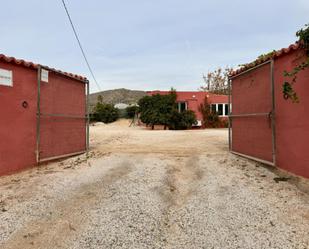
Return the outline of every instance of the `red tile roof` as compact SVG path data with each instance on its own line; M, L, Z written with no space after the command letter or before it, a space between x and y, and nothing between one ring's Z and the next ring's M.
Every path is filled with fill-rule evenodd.
M256 60L243 66L240 68L234 71L230 74L230 77L232 77L236 76L241 73L252 68L272 59L274 59L286 54L287 54L300 48L301 48L301 44L299 42L295 42L297 43L292 44L287 48L283 48L274 52L268 56L263 57Z
M82 76L66 72L45 66L31 62L26 61L22 59L17 59L14 57L10 57L3 54L0 54L0 61L3 61L8 63L12 63L18 65L24 66L25 67L34 69L38 69L39 66L41 66L46 69L62 75L72 78L79 81L85 82L87 79L87 78Z

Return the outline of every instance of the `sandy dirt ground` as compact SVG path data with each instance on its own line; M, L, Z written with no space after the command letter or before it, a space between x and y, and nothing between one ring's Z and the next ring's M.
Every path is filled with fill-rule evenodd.
M266 168L257 163L229 154L227 147L227 129L179 131L151 131L136 127L128 128L128 121L121 121L109 125L99 124L91 127L91 152L87 155L83 155L31 169L17 174L0 178L0 249L17 248L77 248L172 248L176 249L185 248L299 248L304 249L309 248L309 196L289 181L276 181L276 172Z

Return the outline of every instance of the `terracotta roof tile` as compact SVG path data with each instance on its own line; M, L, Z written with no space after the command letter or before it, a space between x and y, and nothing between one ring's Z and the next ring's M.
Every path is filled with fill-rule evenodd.
M10 57L3 54L0 54L0 61L4 61L10 63L14 63L14 64L23 66L28 68L37 69L39 65L46 69L71 78L76 79L76 80L85 82L87 79L88 78L79 75L66 72L52 68L42 65L31 62L26 61L22 59L17 59L14 57Z
M301 46L302 45L298 42L297 42L293 44L292 44L287 48L283 48L274 52L271 56L258 59L241 67L238 69L233 71L230 75L230 77L232 77L236 76L241 73L252 68L261 64L271 59L274 59L286 54L287 54L300 48Z

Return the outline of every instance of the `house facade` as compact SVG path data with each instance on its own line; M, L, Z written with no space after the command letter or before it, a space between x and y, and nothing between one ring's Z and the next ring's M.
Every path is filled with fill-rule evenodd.
M204 99L207 97L208 101L210 104L213 111L217 112L221 119L226 119L228 115L228 95L218 95L207 92L199 91L177 91L177 100L178 109L180 112L184 110L190 110L194 112L196 116L198 122L198 126L202 126L202 120L203 118L201 113L199 110L200 105L204 103ZM158 94L165 95L171 93L168 91L162 91L156 90L154 91L148 91L147 94L152 95Z

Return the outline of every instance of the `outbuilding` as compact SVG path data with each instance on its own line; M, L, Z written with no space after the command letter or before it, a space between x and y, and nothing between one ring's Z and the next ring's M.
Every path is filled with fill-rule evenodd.
M1 116L0 123L0 175L6 174L27 168L43 162L81 153L85 152L88 147L89 121L87 113L87 97L89 90L88 80L84 77L77 75L60 71L49 67L6 56L1 54L0 57L0 112Z
M300 176L309 178L309 155L308 151L309 129L309 118L308 114L309 108L309 70L308 68L299 72L295 83L293 86L299 98L299 103L294 103L289 99L284 98L283 89L283 83L292 79L285 76L284 71L291 72L295 67L308 59L305 51L298 42L286 48L275 52L243 67L233 73L230 78L232 101L232 112L230 116L230 149L233 153L253 159L279 168Z

